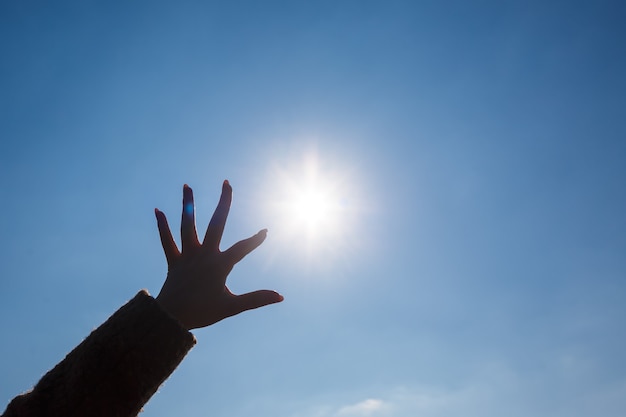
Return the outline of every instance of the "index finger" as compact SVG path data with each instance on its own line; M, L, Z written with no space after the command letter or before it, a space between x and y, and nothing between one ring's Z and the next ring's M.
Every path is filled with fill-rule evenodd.
M219 250L219 245L222 237L232 200L232 188L227 180L223 181L222 193L218 205L210 221L205 234L203 245L204 246L212 250Z
M263 229L255 235L251 237L238 242L224 252L227 260L230 265L234 265L243 259L247 255L263 243L267 236L267 229Z

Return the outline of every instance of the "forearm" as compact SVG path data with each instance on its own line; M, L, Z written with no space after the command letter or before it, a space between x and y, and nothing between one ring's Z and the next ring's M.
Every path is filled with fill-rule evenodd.
M161 309L156 301L143 290L94 331L61 362L43 377L31 392L17 397L10 403L2 417L19 416L135 416L163 382L174 370L195 343L195 338L174 319Z

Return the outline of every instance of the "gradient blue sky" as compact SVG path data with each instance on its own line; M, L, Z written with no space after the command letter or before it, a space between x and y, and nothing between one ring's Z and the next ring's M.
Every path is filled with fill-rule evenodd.
M235 317L195 333L199 343L145 409L145 416L400 417L625 416L626 400L626 8L621 1L464 1L52 2L4 1L0 4L0 311L0 406L32 385L92 330L141 288L157 293L167 272L152 211L158 206L178 229L182 184L189 183L195 191L198 227L203 230L217 202L222 179L229 178L236 194L224 241L228 245L268 226L268 240L233 271L229 282L236 293L268 287L284 294L285 303ZM288 179L298 184L304 161L317 162L320 181L341 191L347 226L314 242L278 234L286 220L272 212L272 198Z

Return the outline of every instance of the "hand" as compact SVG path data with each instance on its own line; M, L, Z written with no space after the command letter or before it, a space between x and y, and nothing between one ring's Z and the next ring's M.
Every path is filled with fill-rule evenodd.
M181 226L182 251L179 251L171 233L165 214L155 208L159 233L168 265L168 272L166 280L156 300L170 314L189 330L208 326L221 320L248 310L283 301L283 296L273 291L263 290L235 296L226 286L226 279L235 264L260 245L266 238L267 230L263 229L254 236L236 243L224 252L220 251L219 246L232 200L232 189L228 181L224 181L220 200L209 224L202 245L198 240L195 223L193 192L186 184L183 189L183 206Z

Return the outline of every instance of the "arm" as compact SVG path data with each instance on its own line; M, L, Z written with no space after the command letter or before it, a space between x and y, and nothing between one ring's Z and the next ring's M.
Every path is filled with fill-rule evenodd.
M247 310L282 301L283 297L273 291L263 290L241 295L233 295L226 286L226 278L234 265L263 242L267 231L262 231L222 252L219 245L232 199L232 188L225 180L219 203L207 229L203 244L199 242L196 233L192 190L186 184L183 190L183 210L181 228L182 251L178 250L170 231L165 214L155 209L158 228L168 265L168 276L156 300L143 291L114 314L40 380L32 391L14 398L2 417L23 416L135 416L163 382L174 370L195 343L195 339L188 330L207 326L225 318Z
M195 343L196 338L165 312L147 292L142 291L95 330L57 365L42 378L31 392L16 397L9 405L3 416L134 416L176 367Z

